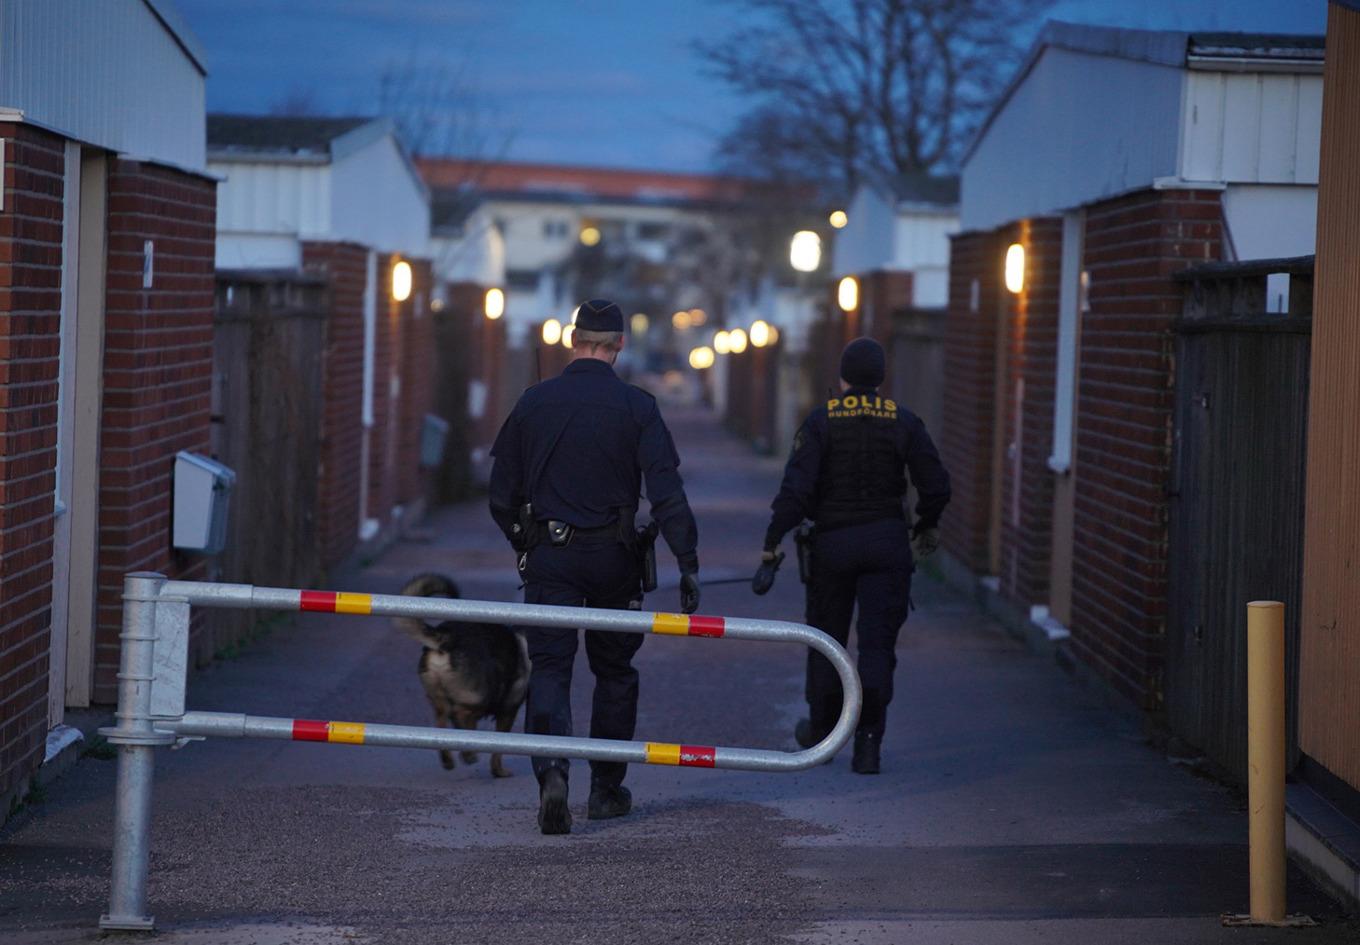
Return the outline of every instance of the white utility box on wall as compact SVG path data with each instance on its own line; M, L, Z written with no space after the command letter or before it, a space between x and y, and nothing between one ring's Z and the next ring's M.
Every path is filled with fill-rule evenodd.
M173 543L176 548L212 554L222 551L226 541L228 500L236 477L231 469L211 459L186 451L177 453L174 471L173 516Z

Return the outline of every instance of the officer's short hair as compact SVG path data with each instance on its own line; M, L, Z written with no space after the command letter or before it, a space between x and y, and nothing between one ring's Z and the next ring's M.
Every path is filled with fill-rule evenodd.
M623 338L623 332L607 332L583 330L578 328L572 332L572 348L585 347L597 345L612 348L616 348L621 346Z

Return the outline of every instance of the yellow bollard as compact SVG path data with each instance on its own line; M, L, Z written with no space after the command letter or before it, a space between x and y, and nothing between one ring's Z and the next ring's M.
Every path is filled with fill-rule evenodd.
M1286 916L1285 773L1285 682L1284 605L1276 601L1257 601L1248 603L1248 768L1250 860L1250 920L1255 924L1282 924Z

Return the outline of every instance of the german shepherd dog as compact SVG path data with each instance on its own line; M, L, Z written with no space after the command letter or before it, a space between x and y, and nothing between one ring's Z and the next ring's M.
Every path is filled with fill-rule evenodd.
M494 716L498 732L509 732L527 693L530 667L524 635L503 625L446 621L434 627L417 618L393 617L396 628L424 644L417 673L436 716L436 725L475 730L480 719ZM460 598L459 588L453 580L439 574L423 574L410 580L400 593L409 596ZM491 769L494 778L507 777L512 773L504 767L501 753L492 754ZM446 770L456 767L451 750L439 750L441 763ZM477 753L466 751L460 753L465 764L477 762Z

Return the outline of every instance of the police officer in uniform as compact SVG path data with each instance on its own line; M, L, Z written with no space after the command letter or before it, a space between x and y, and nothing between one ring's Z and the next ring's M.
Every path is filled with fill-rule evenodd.
M917 555L929 554L938 544L937 522L950 497L949 477L920 418L877 391L885 375L885 350L873 339L859 338L845 347L841 362L842 393L811 413L797 433L765 539L762 566L754 587L759 594L768 590L780 557L776 550L786 533L807 518L814 522L806 620L844 645L847 641L852 614L858 603L858 669L863 689L863 707L855 737L852 770L862 774L878 774L887 707L892 698L896 639L909 611L914 546ZM795 733L798 743L808 748L827 736L839 715L842 692L837 674L823 655L809 652L805 690L811 717L800 722ZM903 505L908 484L904 469L919 494L914 528L910 529Z
M516 550L525 586L525 603L628 609L641 609L641 568L635 522L641 486L645 483L652 517L680 565L682 610L692 614L699 604L697 529L677 468L680 460L653 396L618 379L612 367L624 345L624 313L612 302L596 298L579 306L572 340L573 358L561 375L526 390L506 420L494 444L490 494L491 514ZM590 737L631 740L636 720L639 675L630 662L644 639L636 634L587 630L584 644L595 681ZM570 681L579 636L576 630L528 628L526 637L531 665L525 728L531 734L572 735ZM570 833L571 819L567 804L567 758L533 757L533 767L540 786L539 827L544 834ZM591 819L618 817L631 810L631 794L623 785L627 764L592 761L588 813Z

